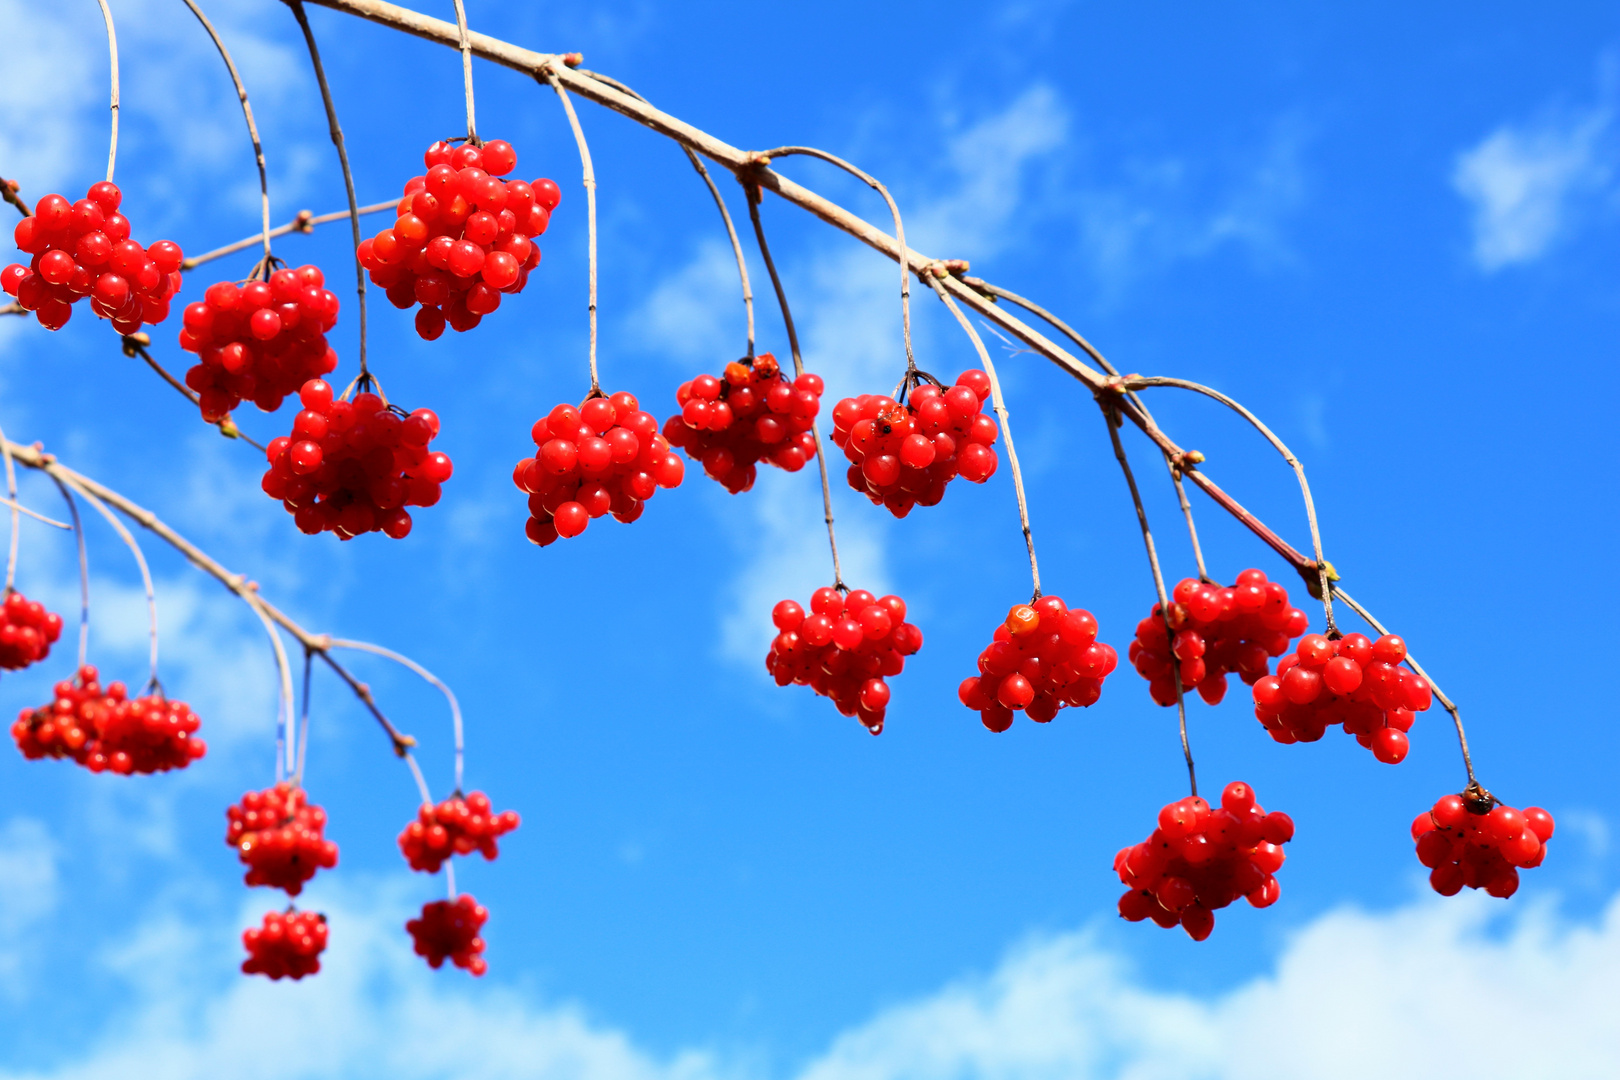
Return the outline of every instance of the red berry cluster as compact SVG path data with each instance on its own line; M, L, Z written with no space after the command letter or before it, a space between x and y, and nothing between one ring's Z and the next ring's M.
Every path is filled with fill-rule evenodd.
M337 322L340 304L337 295L324 288L324 277L318 266L306 265L296 269L282 268L270 274L267 281L252 280L241 286L225 280L207 287L203 300L185 307L179 347L199 355L201 362L187 371L184 382L198 393L203 419L217 423L244 400L251 400L262 410L271 413L308 381L335 371L338 357L324 336Z
M578 407L561 403L534 424L530 434L538 449L533 457L518 461L513 474L514 484L528 495L530 517L525 527L529 541L542 546L583 533L590 520L611 512L621 523L635 522L658 488L676 488L684 477L684 466L659 431L654 416L640 410L636 397L622 391L609 397L593 396Z
M30 601L21 592L9 591L0 605L0 669L20 670L48 656L51 645L58 640L63 624L61 616L49 612L38 601Z
M921 649L924 635L915 625L905 622L906 604L900 597L891 595L880 598L865 590L854 590L845 595L831 587L823 587L812 595L809 614L794 600L783 600L773 608L772 619L779 631L766 658L766 667L780 687L794 683L810 686L817 694L831 698L842 715L858 717L873 735L881 733L891 690L884 679L902 673L906 657Z
M103 691L94 666L81 667L73 680L56 683L52 704L22 711L10 730L20 750L30 761L46 757L68 758L97 773L108 771L123 775L155 773L185 767L207 753L204 741L194 736L201 722L184 702L167 700L160 693L128 700L124 683L114 681Z
M666 421L662 432L671 445L680 448L733 494L749 490L756 479L756 463L762 460L794 473L815 456L814 422L825 385L820 377L806 372L790 382L771 353L765 353L728 364L721 379L705 374L680 385L675 395L682 411Z
M384 403L377 394L360 392L352 402L334 399L330 384L313 378L299 390L303 410L296 415L291 435L274 438L267 447L268 470L261 481L264 492L282 501L301 532L311 535L330 530L344 540L375 530L399 540L410 533L413 521L405 506L432 506L440 500L441 484L452 475L452 460L444 453L429 450L430 441L440 433L439 417L428 408L406 414Z
M1269 673L1269 658L1287 652L1291 640L1305 632L1309 622L1305 613L1291 606L1286 588L1255 568L1240 573L1234 586L1227 588L1190 578L1179 581L1173 592L1168 627L1160 604L1139 623L1127 656L1140 675L1149 680L1150 697L1163 707L1177 704L1174 666L1179 666L1183 691L1195 689L1208 704L1219 704L1227 689L1227 673L1235 673L1250 685Z
M1329 725L1340 724L1381 762L1393 764L1404 760L1409 750L1408 732L1417 713L1429 709L1433 692L1425 679L1400 665L1407 652L1402 638L1387 634L1374 641L1359 633L1332 640L1315 633L1301 638L1295 652L1279 660L1277 674L1257 680L1253 688L1256 716L1277 742L1285 743L1319 741Z
M500 306L502 293L520 293L541 254L533 239L544 233L561 194L550 179L502 181L498 178L516 169L516 153L508 142L496 139L481 146L435 142L425 153L426 174L413 177L405 186L395 224L359 244L358 255L374 283L385 289L389 301L402 310L421 304L414 323L423 339L438 339L447 323L458 332L469 330Z
M243 943L249 955L240 967L245 974L263 974L276 981L284 977L296 979L320 972L320 955L326 948L328 933L326 917L320 913L289 910L285 913L271 912L264 915L261 927L251 927L243 933Z
M1097 641L1098 623L1088 610L1067 608L1061 598L1045 595L1031 605L1022 604L1012 607L1003 623L996 628L992 642L978 657L979 674L963 680L957 694L964 705L980 712L983 724L993 732L1007 731L1019 710L1038 723L1050 722L1064 706L1088 707L1099 699L1104 678L1117 666L1117 655L1111 646Z
M1131 888L1118 901L1119 914L1132 922L1150 918L1164 929L1180 924L1195 941L1205 940L1213 929L1216 911L1245 896L1256 909L1269 906L1277 901L1281 889L1274 875L1286 858L1281 846L1292 838L1295 829L1290 817L1282 812L1265 813L1249 784L1234 782L1224 789L1219 810L1195 796L1165 805L1159 814L1159 824L1147 841L1119 851L1113 865L1121 881Z
M34 214L21 220L13 233L17 247L33 257L28 266L13 263L0 272L0 286L47 328L56 331L69 321L73 304L88 295L95 315L110 320L121 335L135 334L144 323L158 324L168 317L170 300L180 289L181 248L169 241L157 241L147 248L130 238L130 222L118 212L122 193L115 184L105 181L91 185L86 198L71 203L59 194L47 194L36 203Z
M419 918L407 921L406 928L413 938L416 953L424 957L433 969L440 968L445 959L477 976L482 976L487 971L487 963L483 956L485 942L479 935L489 913L469 895L463 894L454 899L425 903Z
M846 475L849 485L898 517L905 517L914 505L933 506L942 500L947 484L958 475L974 483L984 483L995 471L999 460L992 446L999 432L995 419L979 411L990 394L990 380L982 370L964 371L949 389L929 383L917 386L902 405L884 394L842 399L833 410L833 439L852 463Z
M1442 796L1431 809L1415 818L1411 830L1420 863L1431 869L1430 882L1434 890L1444 896L1455 895L1462 887L1483 888L1494 897L1509 898L1519 887L1518 869L1539 866L1545 857L1546 845L1554 833L1554 820L1548 812L1536 806L1521 811L1497 802L1490 796L1467 793Z
M420 808L418 816L399 836L398 843L412 870L435 873L451 855L466 855L478 850L490 861L498 856L498 838L517 828L521 821L516 811L494 812L487 794L475 791L464 799L457 795L435 806L425 805Z
M323 833L327 818L323 808L308 803L304 789L289 782L282 782L269 789L245 793L240 802L228 808L227 844L236 848L240 859L249 869L245 877L245 884L283 889L291 896L297 896L319 868L333 868L338 860L337 844L324 838Z

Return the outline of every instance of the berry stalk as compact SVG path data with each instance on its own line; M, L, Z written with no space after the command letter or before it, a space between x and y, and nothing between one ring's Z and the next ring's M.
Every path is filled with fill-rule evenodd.
M115 28L112 14L106 0L97 0L105 23L110 59L110 110L111 116L109 150L106 180L109 184L113 181L117 150L120 101L120 85L118 53Z
M454 4L463 66L465 103L468 141L474 146L482 146L476 132L475 110L470 39L463 0L454 0Z
M142 577L149 617L149 681L144 692L149 693L160 689L158 674L158 657L159 643L157 614L154 589L149 567L140 546L124 524L101 500L72 481L68 481L68 486L100 513L116 532L134 556Z
M601 395L597 367L597 282L598 278L596 192L596 182L590 150L570 97L559 80L553 67L546 67L545 76L559 96L575 139L581 159L583 182L587 197L588 259L589 364L592 396Z

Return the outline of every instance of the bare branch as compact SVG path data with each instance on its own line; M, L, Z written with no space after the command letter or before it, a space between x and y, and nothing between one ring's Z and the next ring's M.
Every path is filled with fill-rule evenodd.
M289 223L269 231L269 237L274 238L295 232L306 234L313 232L315 226L349 218L348 210L313 216L310 211L304 209ZM261 241L261 234L256 234L241 240L199 255L186 258L181 267L182 273L202 264L245 249ZM396 208L399 200L391 200L360 207L357 212L361 216Z
M106 181L113 182L117 150L119 121L120 95L119 62L116 34L112 14L106 0L97 0L104 19L110 58L110 109L111 117L109 151Z

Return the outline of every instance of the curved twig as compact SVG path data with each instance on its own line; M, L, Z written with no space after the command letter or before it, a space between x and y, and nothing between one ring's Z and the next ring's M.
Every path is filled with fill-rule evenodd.
M597 322L598 263L597 244L596 182L590 150L569 94L551 68L546 68L544 75L559 97L577 145L581 163L587 202L588 254L589 367L592 396L601 394L597 364L598 331Z
M68 506L76 541L81 591L80 625L77 668L82 668L87 664L90 608L88 560L86 542L81 518L75 501L64 478L53 474L52 477ZM12 445L12 455L16 453L15 443Z
M158 671L159 636L155 592L148 564L138 543L120 519L98 498L73 481L67 480L68 485L95 508L112 527L130 550L141 573L149 617L149 664L150 670L147 692L159 686Z
M293 784L302 785L307 755L309 735L313 664L314 650L307 647L304 650L304 661L301 714L297 734L296 766L293 775Z
M10 450L10 444L0 428L0 455L3 459L9 498L8 503L10 510L10 530L4 587L4 595L8 596L13 591L20 546L20 524L22 508L18 500L15 466Z
M393 661L407 668L429 683L444 695L451 711L453 730L455 761L455 790L460 791L463 785L464 761L464 730L463 719L459 703L451 688L424 667L408 657L387 648L366 642L345 639L331 638L328 643L329 647L350 649L367 652Z
M110 108L111 118L108 163L106 181L113 182L118 140L120 97L119 59L113 16L106 0L97 0L104 20L110 57Z
M460 37L460 48L463 64L465 103L468 141L474 146L481 146L483 142L477 137L475 118L474 89L472 71L472 56L464 4L463 0L453 0L458 30Z
M682 147L694 168L703 179L711 194L722 217L738 267L747 324L747 337L746 356L751 359L755 354L755 318L753 297L744 253L733 222L720 191L699 157L688 148Z

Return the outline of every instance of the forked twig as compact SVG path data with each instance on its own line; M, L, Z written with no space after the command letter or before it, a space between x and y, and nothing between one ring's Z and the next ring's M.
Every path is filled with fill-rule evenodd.
M366 642L333 638L328 641L329 647L351 649L366 652L386 658L407 668L436 688L444 695L451 711L453 729L455 790L460 791L463 785L464 763L464 730L463 719L459 703L451 688L424 667L408 657L387 648Z

